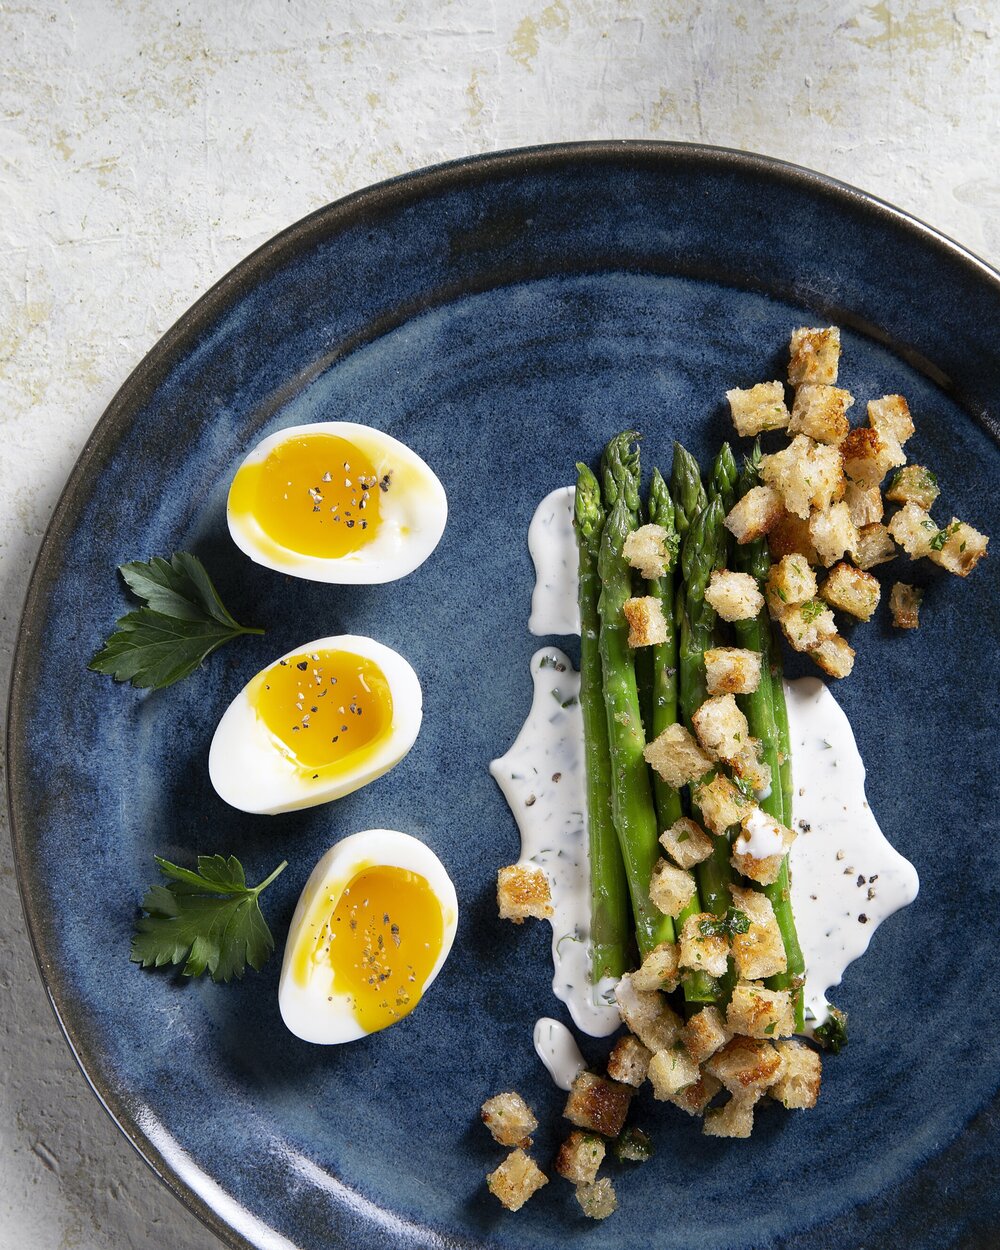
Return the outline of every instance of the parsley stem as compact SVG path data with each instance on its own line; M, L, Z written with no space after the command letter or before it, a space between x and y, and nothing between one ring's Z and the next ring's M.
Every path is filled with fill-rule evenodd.
M266 879L256 886L253 890L254 895L258 895L272 883L284 870L288 865L288 861L282 861L279 865ZM264 631L255 631L249 631L250 632L262 633Z

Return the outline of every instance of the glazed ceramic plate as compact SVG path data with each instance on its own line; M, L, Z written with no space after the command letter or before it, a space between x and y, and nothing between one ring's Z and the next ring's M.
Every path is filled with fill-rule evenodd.
M837 996L853 1019L850 1049L825 1065L822 1099L814 1112L761 1114L752 1142L706 1139L681 1112L644 1102L638 1118L657 1138L656 1162L615 1174L622 1209L602 1225L588 1224L558 1177L515 1217L502 1211L483 1183L503 1155L477 1120L482 1099L504 1087L522 1090L541 1118L536 1156L549 1162L560 1135L562 1101L531 1049L535 1017L563 1012L549 991L548 926L500 924L494 904L495 870L518 856L516 829L486 766L513 741L530 699L528 520L537 501L624 425L643 429L645 462L667 465L675 436L706 462L727 432L724 390L781 375L792 326L835 322L844 328L842 382L861 398L902 391L917 415L911 458L935 467L944 491L937 510L1000 533L994 415L1000 410L1000 279L967 252L868 196L807 172L741 153L657 144L602 144L518 152L459 162L369 189L301 221L240 265L178 322L126 383L90 439L54 515L29 591L14 671L9 740L12 826L27 919L55 1011L87 1076L112 1116L163 1180L231 1246L556 1248L560 1246L702 1248L986 1245L1000 1217L996 918L1000 901L996 814L997 560L991 557L965 583L904 562L897 575L928 585L920 630L902 635L880 622L858 631L855 675L836 686L868 766L868 796L889 838L920 870L920 899L884 926ZM313 862L341 835L381 825L423 837L451 870L463 910L453 955L425 1001L399 1026L344 1048L313 1048L285 1031L275 1002L280 957L240 983L221 987L129 965L129 937L156 853L189 863L197 853L236 852L256 880L286 857L290 865L264 899L279 944ZM294 581L252 565L228 540L223 507L231 474L254 441L283 426L333 417L366 422L404 440L437 471L450 497L450 523L436 554L412 576L389 586L339 588ZM371 634L408 657L424 684L425 722L413 752L385 778L331 806L277 817L249 817L225 806L209 786L205 757L217 719L244 682L270 659L302 642L339 631ZM84 669L127 602L115 565L184 549L204 560L235 618L268 631L225 648L192 678L159 694L140 693ZM583 1042L595 1063L607 1045Z

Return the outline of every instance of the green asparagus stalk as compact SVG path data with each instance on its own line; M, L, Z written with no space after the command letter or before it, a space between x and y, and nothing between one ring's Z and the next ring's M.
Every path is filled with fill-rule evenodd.
M729 513L737 500L736 492L739 472L731 446L727 441L722 445L714 463L709 477L708 496L709 500L717 497L721 500L724 516Z
M588 467L578 463L574 523L579 554L579 603L581 620L580 697L584 733L591 896L591 981L596 985L603 977L619 977L626 971L630 934L628 887L611 809L612 780L607 720L604 705L599 642L600 620L597 607L600 587L597 565L604 519L598 480Z
M708 501L697 460L680 444L675 441L671 476L670 491L675 510L675 524L679 535L683 539L695 517L702 511Z

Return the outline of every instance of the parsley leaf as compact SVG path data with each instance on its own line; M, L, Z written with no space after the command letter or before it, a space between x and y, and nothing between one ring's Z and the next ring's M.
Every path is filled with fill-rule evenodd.
M700 921L698 928L703 936L730 937L747 933L751 923L748 915L744 912L731 906L724 915L716 917L707 917Z
M216 983L242 977L247 965L259 971L274 949L274 940L259 908L259 895L284 870L288 861L283 861L265 880L255 887L247 887L243 866L235 857L198 856L198 871L188 870L155 856L156 865L170 883L151 886L141 903L144 915L136 921L130 959L145 968L183 964L184 976L200 976L207 970Z
M814 1037L816 1041L823 1049L827 1049L836 1054L848 1043L848 1020L847 1013L831 1005L829 1015L825 1023L816 1028L814 1032Z
M240 626L223 606L202 563L190 553L175 553L169 561L158 556L147 562L130 562L119 567L126 584L146 605L118 619L115 630L88 664L90 670L113 676L118 681L130 681L134 687L162 689L191 674L216 648L242 634L263 634L263 630Z

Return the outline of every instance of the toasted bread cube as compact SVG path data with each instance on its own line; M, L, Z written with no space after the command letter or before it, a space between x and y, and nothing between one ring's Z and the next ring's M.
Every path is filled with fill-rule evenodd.
M772 527L767 536L769 549L773 560L777 561L787 555L802 555L809 564L819 564L819 558L810 538L808 521L783 510L781 515Z
M882 521L884 514L884 506L881 491L877 485L871 486L848 480L845 486L844 501L848 507L851 520L857 529Z
M801 327L792 331L790 342L790 357L788 371L788 381L793 387L805 384L832 384L836 382L841 348L839 327L832 326L825 328L811 328Z
M756 579L748 574L723 570L717 570L712 573L705 594L705 599L723 620L730 622L754 618L764 605Z
M676 723L669 726L652 742L644 750L644 758L668 785L677 789L704 776L713 767L713 762L701 749L694 738L686 728Z
M617 1137L624 1125L634 1089L630 1087L589 1072L581 1072L574 1081L563 1113L565 1117L578 1127L596 1132L608 1137Z
M854 558L859 568L867 570L894 559L897 551L886 526L880 523L872 523L861 528L858 532L858 540Z
M615 989L615 998L622 1020L650 1052L671 1047L676 1042L682 1027L682 1021L669 1005L665 997L657 991L647 992L637 990L633 984L630 975L621 978Z
M771 783L771 768L762 758L762 744L758 739L750 737L747 743L729 762L732 771L756 793L769 791Z
M930 560L950 572L963 578L968 576L982 557L986 555L989 538L969 525L953 517L949 525L931 540L931 549L928 554Z
M777 1079L768 1090L769 1095L789 1109L809 1109L815 1106L818 1099L821 1083L822 1065L820 1055L805 1044L796 1040L782 1040L775 1044L782 1061L782 1065Z
M698 1065L682 1047L678 1046L668 1050L662 1050L653 1055L649 1067L648 1076L653 1088L654 1098L661 1101L668 1100L686 1088L697 1083L701 1075Z
M878 485L890 469L905 464L906 458L898 442L888 429L877 431L869 427L858 427L849 431L839 448L845 475L850 479L868 486Z
M655 947L645 958L639 968L631 974L633 984L637 990L646 992L654 990L669 992L676 988L679 980L678 964L679 960L679 948L676 943L664 942Z
M610 1216L617 1208L617 1199L612 1181L605 1177L590 1184L578 1185L575 1191L576 1200L584 1214L590 1219L602 1220Z
M735 1095L762 1094L779 1076L782 1066L781 1057L771 1042L737 1035L705 1063L705 1070L721 1081L725 1088Z
M722 1107L714 1108L706 1112L703 1127L703 1134L710 1136L740 1139L750 1138L752 1132L755 1106L761 1095L755 1093L747 1095L733 1095Z
M759 652L743 648L720 647L707 649L704 654L707 688L709 695L728 694L746 694L755 692L759 686L761 670L761 658Z
M850 614L861 620L868 621L874 613L880 599L880 584L875 576L840 561L833 567L820 588L820 596L832 607Z
M839 444L849 431L849 423L846 413L854 402L854 397L847 390L824 384L804 384L797 389L788 426L789 434L802 433L819 442L834 445Z
M904 629L915 629L919 627L919 611L923 596L923 590L905 583L897 582L891 588L889 602L893 626Z
M829 608L819 599L813 599L803 604L794 606L783 613L779 622L783 632L793 649L803 652L811 651L826 639L835 635L837 631L833 615Z
M487 1175L487 1184L491 1193L510 1211L517 1211L529 1200L536 1191L548 1183L548 1179L529 1156L522 1149L516 1149L510 1153L494 1172Z
M764 432L788 428L789 413L784 401L784 385L779 381L763 383L759 383L748 389L731 389L726 392L735 429L740 437L754 437Z
M561 1146L556 1156L554 1167L557 1173L575 1184L589 1184L595 1181L606 1152L605 1142L594 1134L573 1130Z
M844 556L845 552L856 550L858 538L857 530L851 519L848 504L839 501L829 507L812 513L809 524L811 537L821 563L828 567Z
M922 509L929 510L940 493L936 476L926 467L916 464L910 464L900 469L895 473L885 494L887 500L900 503L914 503Z
M697 1082L674 1095L669 1101L692 1116L699 1116L704 1114L708 1105L722 1087L720 1082L710 1075L702 1072Z
M787 609L815 598L817 591L816 577L806 559L800 555L786 555L770 568L765 586L765 591L768 607L773 618L779 619Z
M693 897L696 888L693 876L688 872L671 864L666 859L659 859L652 872L649 887L649 896L654 905L664 914L676 918Z
M749 801L727 777L718 773L711 781L694 787L692 796L694 802L700 809L703 822L715 834L721 836L731 826L738 823L750 805Z
M849 676L853 669L856 652L842 636L835 635L825 639L808 653L810 657L828 676L839 679Z
M745 934L733 934L731 945L732 953L739 978L747 980L762 980L787 970L787 960L780 931L771 902L764 893L748 888L732 886L730 890L734 907L747 915L751 925Z
M497 894L499 917L521 925L526 917L545 919L552 916L551 894L548 879L543 869L516 864L499 869L497 879Z
M711 837L692 819L682 816L667 830L661 835L659 840L661 845L670 857L680 868L689 869L708 858L713 852L713 843Z
M844 491L844 478L840 452L837 447L817 442L805 435L799 433L785 449L761 458L760 473L762 481L776 489L781 496L785 510L807 520L812 509L822 509L842 498Z
M729 943L725 935L714 932L716 918L709 913L699 913L686 918L682 927L680 943L680 967L703 971L713 976L723 976L728 967ZM707 930L711 926L709 932L702 932L703 924Z
M484 1102L481 1109L481 1118L495 1140L503 1146L531 1146L531 1135L538 1127L537 1119L521 1095L511 1090L495 1095Z
M712 1005L704 1007L689 1019L682 1032L681 1039L691 1058L698 1065L702 1064L724 1045L732 1035L719 1009Z
M740 545L751 542L767 533L779 518L783 510L781 495L769 485L762 485L751 488L733 507L725 518L725 524Z
M666 528L655 524L646 524L627 534L623 546L623 555L630 565L641 573L644 578L651 579L663 576L672 563L673 558Z
M617 1040L610 1054L607 1063L607 1074L614 1080L633 1087L640 1087L646 1079L652 1052L630 1033Z
M788 852L795 838L795 833L757 806L743 817L740 833L733 842L731 863L742 875L763 885L770 885L778 878L784 857Z
M732 1033L758 1039L791 1037L794 1032L795 1025L791 994L787 991L775 991L767 989L762 982L741 982L735 986L727 1008L726 1023Z
M890 534L909 556L911 560L929 556L932 549L931 543L940 531L928 512L914 503L906 503L889 522L888 529Z
M667 638L667 627L663 612L661 601L653 596L643 596L628 599L623 606L624 615L629 625L628 646L634 648L655 645L665 642Z
M750 736L746 718L737 705L733 694L709 697L693 714L692 722L702 748L714 759L730 760L744 747Z
M902 395L886 395L879 399L868 402L867 408L869 425L881 435L887 434L901 446L913 435L915 428L907 402Z

